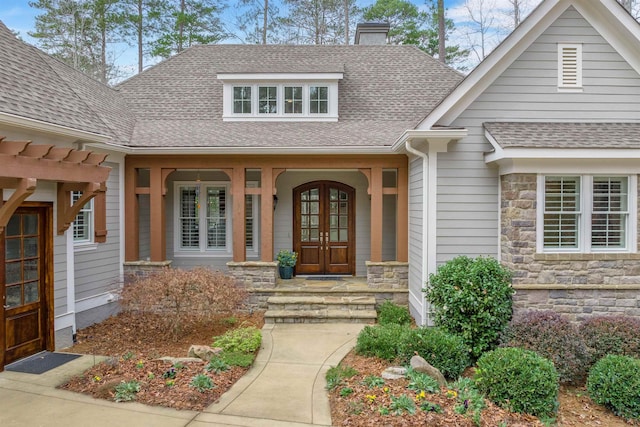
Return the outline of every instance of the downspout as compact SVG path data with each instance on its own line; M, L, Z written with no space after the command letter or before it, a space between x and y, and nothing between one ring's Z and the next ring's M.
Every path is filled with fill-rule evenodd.
M422 278L421 283L426 286L428 278L428 266L429 250L427 242L428 242L429 222L429 213L427 208L429 200L429 158L428 154L415 149L410 144L411 140L407 139L405 142L405 147L406 151L418 157L422 158L423 170L423 198L422 205L423 219L422 230L423 228L422 243L423 252L422 261ZM421 292L422 298L422 317L421 322L423 326L427 323L427 303L423 294Z

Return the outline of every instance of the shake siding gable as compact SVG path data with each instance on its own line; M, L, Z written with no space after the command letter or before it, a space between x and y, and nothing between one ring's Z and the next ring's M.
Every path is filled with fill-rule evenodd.
M438 156L438 201L437 262L441 263L458 255L481 255L498 256L498 172L496 167L485 165L484 154L492 149L484 136L483 122L494 121L498 118L502 121L637 121L640 117L640 77L634 70L574 8L570 7L450 125L469 129L468 137L448 145L448 152ZM583 47L583 93L559 93L557 85L557 43L581 43Z

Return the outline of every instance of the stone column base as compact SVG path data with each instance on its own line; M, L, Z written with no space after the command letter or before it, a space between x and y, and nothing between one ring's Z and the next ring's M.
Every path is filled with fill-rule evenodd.
M138 278L149 276L160 270L171 266L172 261L170 260L156 262L148 261L132 261L123 263L124 269L124 273L125 283L128 283Z
M408 289L408 277L409 263L405 262L392 261L382 262L376 262L366 261L368 287L375 288Z
M235 278L238 283L242 285L247 289L275 288L278 275L277 268L279 263L275 262L249 261L247 262L229 262L226 264L230 275Z

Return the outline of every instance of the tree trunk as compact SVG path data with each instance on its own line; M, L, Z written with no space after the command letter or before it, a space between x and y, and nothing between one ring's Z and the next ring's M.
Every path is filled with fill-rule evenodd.
M262 40L262 44L265 45L267 44L267 35L268 15L268 10L269 4L268 0L264 0L264 8L263 19Z
M437 6L438 10L438 51L439 59L442 63L446 63L446 53L445 40L446 36L445 31L445 17L444 0L438 0Z
M349 45L349 39L350 35L349 34L349 0L344 0L344 4L345 24L345 45Z
M137 33L138 55L138 71L140 74L143 70L143 0L138 0L138 12Z
M185 11L186 7L185 0L181 0L180 7L180 13L178 19L178 39L177 52L180 53L183 49L183 45L184 23L184 19Z

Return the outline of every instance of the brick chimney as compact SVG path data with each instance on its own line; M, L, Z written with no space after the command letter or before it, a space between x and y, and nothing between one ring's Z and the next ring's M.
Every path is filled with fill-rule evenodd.
M389 23L359 23L357 26L355 36L355 45L383 45L387 44L387 38L390 27Z

